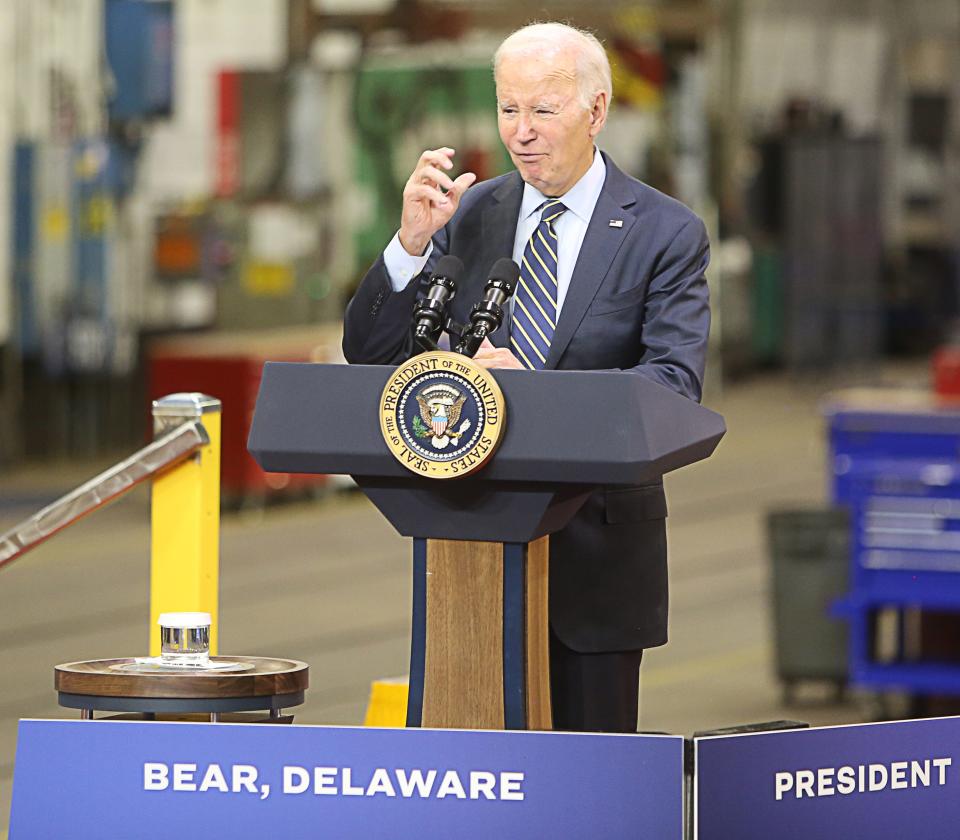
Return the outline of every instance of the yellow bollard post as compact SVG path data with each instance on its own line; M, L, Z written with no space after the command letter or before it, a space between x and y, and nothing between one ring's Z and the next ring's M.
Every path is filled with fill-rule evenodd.
M161 398L153 403L154 435L159 435L185 422L201 421L210 441L197 455L157 477L152 483L151 512L150 655L157 656L160 652L160 637L157 621L162 612L206 611L212 615L210 654L216 654L218 649L218 598L221 402L215 398L200 393L180 393Z

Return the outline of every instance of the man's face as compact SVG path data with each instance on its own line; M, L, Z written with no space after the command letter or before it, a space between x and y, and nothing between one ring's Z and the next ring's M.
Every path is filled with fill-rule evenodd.
M592 162L594 138L602 126L605 116L605 100L596 105L593 111L584 109L578 97L575 54L571 51L560 52L549 50L541 56L527 52L503 56L497 71L498 124L500 136L523 180L549 196L562 196L581 178Z

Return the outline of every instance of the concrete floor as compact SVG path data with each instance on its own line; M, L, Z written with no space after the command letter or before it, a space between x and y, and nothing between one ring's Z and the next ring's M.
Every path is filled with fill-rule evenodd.
M787 718L825 724L859 720L857 703L835 704L809 689L801 706L784 707L773 671L764 516L770 508L822 504L826 487L823 425L818 406L825 389L824 383L789 384L778 378L731 387L706 403L726 416L729 432L712 459L667 477L672 598L670 644L645 655L641 685L641 730L683 733L733 724ZM358 724L362 721L372 679L405 674L408 654L410 547L361 496L342 494L325 500L224 516L221 534L221 652L283 656L305 660L311 665L311 687L296 719L300 723ZM57 662L146 653L150 513L147 490L139 490L46 543L0 573L0 827L7 822L18 718L76 716L56 705L52 669ZM21 470L0 479L0 531L98 471L97 464ZM923 369L887 372L886 381L926 383Z

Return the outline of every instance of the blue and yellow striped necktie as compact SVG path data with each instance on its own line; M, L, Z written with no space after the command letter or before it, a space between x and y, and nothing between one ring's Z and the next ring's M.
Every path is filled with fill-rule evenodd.
M515 298L511 334L512 349L527 368L540 370L544 368L557 321L558 309L557 255L558 239L553 222L568 209L557 199L550 199L542 205L541 220L527 244L522 259L519 282Z

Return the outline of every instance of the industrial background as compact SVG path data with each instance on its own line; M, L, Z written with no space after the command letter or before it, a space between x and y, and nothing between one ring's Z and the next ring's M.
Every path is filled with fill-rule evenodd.
M244 450L263 360L340 361L340 317L351 290L398 226L402 185L424 147L455 146L458 165L486 179L511 167L497 133L490 57L504 35L532 20L559 19L593 31L605 42L614 72L613 110L599 143L625 171L684 201L706 220L714 252L709 274L714 316L705 404L725 414L730 432L713 459L668 478L672 595L671 644L644 659L640 729L679 732L783 718L825 723L951 711L960 690L960 500L960 330L960 5L954 0L651 0L534 3L521 0L6 0L0 22L0 533L151 438L150 400L175 391L202 391L222 399L221 651L294 657L310 662L312 685L298 722L360 724L374 679L403 676L409 649L409 547L343 479L263 473ZM6 823L18 717L71 715L56 705L51 668L58 662L145 652L150 523L147 491L142 489L0 571L0 831Z

